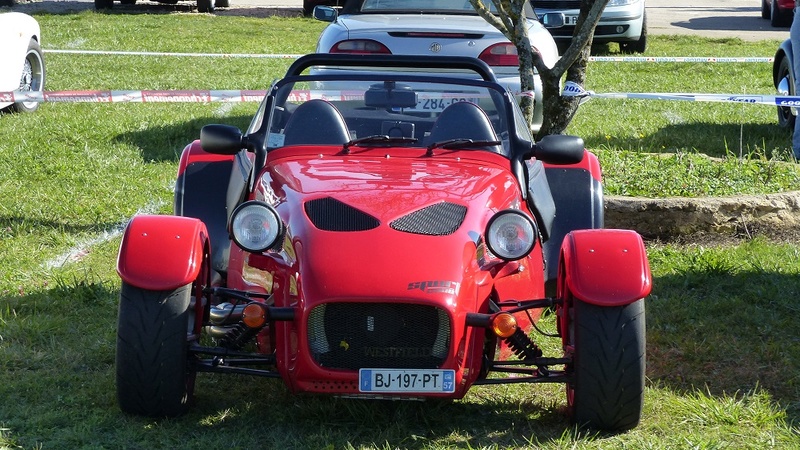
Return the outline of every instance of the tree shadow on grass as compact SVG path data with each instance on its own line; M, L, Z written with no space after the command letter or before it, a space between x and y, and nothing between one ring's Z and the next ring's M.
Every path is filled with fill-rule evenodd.
M796 319L800 308L796 300L800 294L800 277L793 273L783 273L757 268L743 270L744 266L758 266L758 256L748 262L748 255L737 262L723 261L701 251L693 255L692 267L674 274L655 278L653 292L647 303L648 339L648 376L654 382L680 393L702 392L715 396L731 396L764 391L785 410L790 422L800 422L800 348L797 337L800 333L800 323Z
M120 134L115 137L115 141L140 148L143 161L159 162L164 161L177 161L184 147L199 138L202 127L209 124L226 124L235 126L244 131L250 123L252 116L239 115L235 116L218 117L214 116L197 117L185 122L173 125L149 127L143 130L132 131Z

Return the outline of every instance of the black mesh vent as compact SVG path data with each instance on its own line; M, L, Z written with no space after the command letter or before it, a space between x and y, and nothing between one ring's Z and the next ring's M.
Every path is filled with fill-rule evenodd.
M449 352L451 329L449 317L445 311L429 305L386 303L329 303L313 308L308 320L308 339L312 357L320 366L328 368L356 370L362 368L394 368L427 369L439 368L444 362Z
M312 223L319 229L326 231L364 231L376 228L380 223L377 219L366 213L330 197L326 197L310 201L305 203L305 211Z
M580 0L533 0L531 3L534 8L555 9L580 9Z
M461 225L465 217L467 209L465 206L446 202L441 202L413 212L391 222L390 226L394 229L400 231L418 234L438 236L448 235L454 233Z

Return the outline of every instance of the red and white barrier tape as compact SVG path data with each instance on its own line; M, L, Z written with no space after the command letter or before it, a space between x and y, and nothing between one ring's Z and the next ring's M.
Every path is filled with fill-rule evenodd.
M0 103L11 102L57 102L80 103L163 103L260 102L268 92L264 90L130 90L87 91L22 91L0 92ZM787 107L800 107L800 96L724 94L689 93L597 93L587 90L572 82L566 82L562 94L566 97L618 99L634 99L732 103L772 105ZM334 101L357 100L363 98L364 91L314 90L294 90L289 97L289 101L300 102L312 99L324 99ZM469 94L469 98L464 98L464 93L420 93L419 101L435 99L475 101L479 95ZM533 92L520 92L517 96L532 96Z

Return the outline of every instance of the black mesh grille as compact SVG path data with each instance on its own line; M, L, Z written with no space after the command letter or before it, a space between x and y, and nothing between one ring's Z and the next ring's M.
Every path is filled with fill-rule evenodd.
M534 8L555 9L580 9L580 0L533 0L531 3Z
M445 311L429 305L386 303L329 303L313 308L308 320L308 335L309 345L313 358L320 366L328 368L356 370L362 368L394 368L427 369L439 368L444 362L449 352L451 331L449 317Z
M376 218L366 213L330 197L326 197L310 201L305 203L305 211L312 223L319 229L326 231L364 231L376 228L380 223Z
M448 235L454 233L461 225L465 217L467 209L465 206L446 202L441 202L410 213L390 223L391 228L400 231L418 234L438 236Z

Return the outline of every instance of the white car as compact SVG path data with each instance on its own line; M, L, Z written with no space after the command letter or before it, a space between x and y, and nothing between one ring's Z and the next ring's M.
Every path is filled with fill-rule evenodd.
M314 10L314 18L331 23L322 32L317 44L316 53L385 54L459 56L477 57L487 63L493 70L500 83L516 94L520 91L519 66L516 48L502 33L479 16L467 0L348 0L341 10L325 6L317 6ZM540 52L546 65L553 67L559 56L556 44L549 32L536 18L530 5L525 5L530 43ZM542 86L538 74L535 78L534 100L535 104L533 131L538 131L542 122Z
M0 92L21 91L43 91L45 82L45 71L44 60L41 45L41 36L39 24L33 17L19 12L0 13ZM0 96L0 109L8 109L19 112L30 112L35 110L39 107L39 102L23 102L13 103Z
M645 0L609 0L596 27L593 40L594 43L618 42L621 53L644 53L647 46L647 29ZM551 29L551 33L558 43L565 46L571 41L577 21L581 0L531 0L532 6L540 16L547 13L563 13L565 17L565 26L559 28Z

